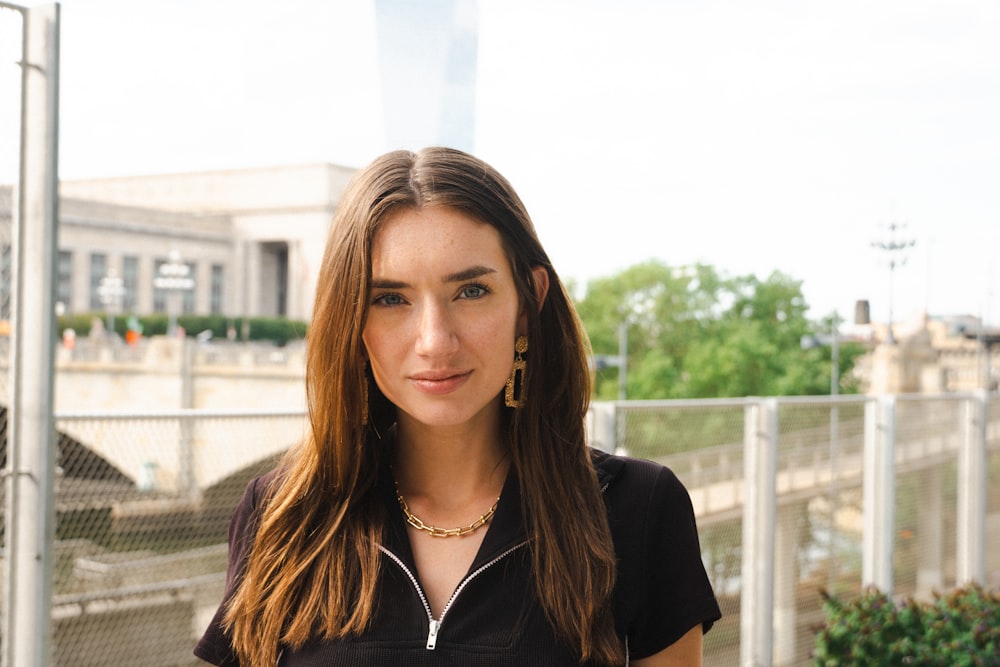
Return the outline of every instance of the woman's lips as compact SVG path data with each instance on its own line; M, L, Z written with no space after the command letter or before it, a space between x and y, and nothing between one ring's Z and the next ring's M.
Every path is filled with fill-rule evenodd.
M471 371L464 372L423 374L411 376L410 380L417 389L425 393L432 395L444 395L453 392L465 383L471 375Z

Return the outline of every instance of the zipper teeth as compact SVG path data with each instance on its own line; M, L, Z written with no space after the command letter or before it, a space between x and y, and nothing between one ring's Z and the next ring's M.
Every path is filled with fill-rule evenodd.
M528 542L524 541L506 550L490 561L481 566L462 580L442 610L440 617L436 621L439 627L448 611L458 596L466 586L470 582L486 570L515 551L525 546ZM379 545L379 550L385 554L399 566L408 577L416 590L425 610L429 623L433 624L435 621L428 601L416 577L400 558L383 545ZM606 491L610 482L603 484L600 490L602 494Z
M379 549L391 559L404 571L411 581L424 607L429 622L433 622L434 620L429 603L416 577L400 558L383 546L379 544Z
M483 565L463 579L452 595L443 609L438 620L439 625L442 621L455 600L465 587L469 583L483 572L518 549L526 545L528 541L524 541L510 548Z

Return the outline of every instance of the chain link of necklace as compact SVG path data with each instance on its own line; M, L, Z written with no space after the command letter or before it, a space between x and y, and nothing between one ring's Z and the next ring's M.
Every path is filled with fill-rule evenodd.
M397 499L406 518L407 524L417 529L428 533L433 537L455 537L467 535L477 530L488 522L494 515L500 499L499 495L487 512L470 524L466 526L448 529L440 528L426 524L412 513L399 490L398 483L394 482Z

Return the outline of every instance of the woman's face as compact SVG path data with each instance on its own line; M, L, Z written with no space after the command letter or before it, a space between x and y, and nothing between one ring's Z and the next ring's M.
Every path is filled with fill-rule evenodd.
M496 229L448 207L434 206L397 212L384 222L374 236L371 256L372 280L368 315L363 337L374 379L384 394L398 408L401 427L409 420L431 427L479 426L485 428L495 426L501 405L498 397L512 368L515 338L526 331L526 318L522 313L510 265Z

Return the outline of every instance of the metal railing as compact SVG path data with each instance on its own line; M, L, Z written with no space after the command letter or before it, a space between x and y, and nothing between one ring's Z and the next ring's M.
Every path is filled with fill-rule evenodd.
M995 393L955 393L938 395L865 396L621 402L593 406L590 424L594 442L670 466L687 486L698 517L703 556L725 615L705 640L707 665L809 665L816 624L823 621L820 590L850 596L871 585L899 596L930 598L934 592L974 581L1000 588L1000 400Z
M819 589L850 596L871 583L900 595L925 596L972 579L995 585L1000 572L1000 492L1000 451L1000 402L984 394L951 394L936 396L797 398L602 403L593 405L589 425L593 444L670 465L687 486L698 518L704 560L725 615L705 639L707 665L808 665L815 623L822 621ZM304 414L187 410L159 414L83 413L57 415L59 466L54 503L57 513L51 607L53 664L137 664L177 667L197 664L190 651L221 599L226 559L226 533L230 514L249 479L273 466L290 439L276 449L270 441L283 429L300 432ZM154 483L163 471L145 469L138 458L150 455L136 440L143 432L156 442L158 432L180 435L182 422L214 437L200 445L199 461L237 471L197 492ZM96 452L132 453L136 461L113 465Z

